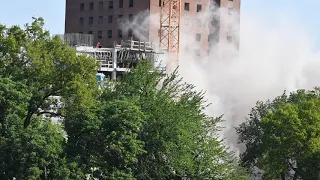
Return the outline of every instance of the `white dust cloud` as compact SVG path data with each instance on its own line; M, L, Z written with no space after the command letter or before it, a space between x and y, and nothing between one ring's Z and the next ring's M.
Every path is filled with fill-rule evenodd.
M220 36L220 45L211 47L212 53L209 55L207 49L201 48L208 40L208 32L203 32L200 43L196 41L196 36L195 31L205 31L208 27L208 19L212 14L205 12L200 15L202 20L201 28L195 24L195 19L191 20L186 17L182 18L183 27L189 27L182 30L181 36L180 63L179 71L186 81L196 85L199 90L205 90L207 93L208 102L212 103L208 110L208 115L217 116L224 114L225 123L223 122L224 129L222 134L226 139L226 144L237 150L245 150L236 143L237 135L234 128L244 121L251 108L255 105L256 101L260 100L265 101L281 94L284 90L293 91L301 88L305 88L309 89L315 86L320 86L320 53L313 50L313 46L312 37L300 23L284 12L277 14L279 18L271 24L265 23L254 14L241 13L240 30L240 47L239 52L232 44L225 40L226 36ZM150 37L145 30L152 24L158 27L159 21L159 15L152 15L151 17L137 23L126 24L125 28L132 27L135 31L136 37ZM236 30L237 23L235 23L238 15L234 13L230 16L221 16L222 29L231 29ZM237 39L236 34L229 32L233 39ZM200 57L194 54L196 50L200 50ZM146 13L142 13L141 17L146 17ZM221 9L221 13L227 10Z

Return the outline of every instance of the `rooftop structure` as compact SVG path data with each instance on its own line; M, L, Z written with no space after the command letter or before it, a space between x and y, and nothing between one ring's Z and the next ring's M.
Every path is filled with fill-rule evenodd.
M150 60L154 68L155 68L164 73L165 73L165 60L163 54L155 51L153 45L149 42L145 42L130 40L123 40L120 45L115 45L111 48L99 48L87 46L82 46L80 42L80 44L72 44L74 43L68 44L74 46L78 55L87 55L91 57L97 61L100 65L98 69L98 73L102 73L108 78L115 79L123 74L123 72L130 70L130 68L134 68L137 64L139 60ZM70 41L65 41L66 44ZM65 36L69 36L68 34Z

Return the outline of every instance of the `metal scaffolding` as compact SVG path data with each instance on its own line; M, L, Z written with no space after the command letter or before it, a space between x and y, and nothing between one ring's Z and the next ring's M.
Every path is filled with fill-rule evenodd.
M179 60L180 38L180 31L181 9L181 0L161 0L161 5L160 26L160 44L161 48L167 50L168 54L168 60L170 70L171 69L176 67L171 67L179 64Z
M89 34L75 33L70 33L66 34L62 34L64 35L58 34L60 35L53 35L60 37L64 43L65 44L75 47L76 46L88 46L92 47L93 46L94 38L93 34Z
M155 52L152 43L137 41L129 40L127 41L122 41L121 45L117 45L113 48L96 48L85 46L80 46L76 47L77 55L87 55L91 57L97 61L100 65L98 71L107 75L110 74L112 79L116 79L118 75L116 74L121 74L126 71L130 70L130 68L134 68L137 64L139 60L150 60L153 65L153 68L156 68L165 74L165 65L161 65L162 61L163 61L162 54Z

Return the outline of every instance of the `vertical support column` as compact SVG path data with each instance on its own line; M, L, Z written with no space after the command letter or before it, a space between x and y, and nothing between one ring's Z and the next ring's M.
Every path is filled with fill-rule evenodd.
M180 28L181 8L181 4L182 0L161 0L161 4L160 25L160 48L168 51L168 55L167 66L168 71L172 71L179 65L179 61L180 39Z
M112 59L113 67L112 65L113 69L112 74L112 79L115 80L117 75L117 50L115 46L112 51Z

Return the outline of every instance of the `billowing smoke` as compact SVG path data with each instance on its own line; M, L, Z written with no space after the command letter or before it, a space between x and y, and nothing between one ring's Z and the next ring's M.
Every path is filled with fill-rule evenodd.
M209 20L205 19L211 16L208 12L204 12L200 15L202 20L201 29L194 20L183 18L181 22L185 25L189 20L189 26L181 31L180 67L179 69L182 76L189 82L196 85L199 89L207 91L207 98L212 104L208 110L208 115L217 116L224 114L225 123L223 123L224 129L222 134L226 139L226 144L237 150L245 150L236 143L237 136L234 128L244 121L251 108L254 106L256 101L260 100L264 101L268 99L272 99L276 96L281 94L284 90L291 91L302 88L311 88L320 84L320 53L313 50L312 40L306 29L284 12L274 17L280 17L271 24L271 25L263 22L253 14L241 13L240 34L240 47L239 52L233 43L221 40L217 46L213 46L210 53L203 47L207 40L207 36L201 36L201 44L197 41L194 31L207 29ZM152 15L151 18L144 19L146 23L133 24L136 30L137 36L143 36L147 33L137 31L140 29L144 29L143 24L149 27L151 23L156 24L160 21L158 15ZM234 23L238 15L234 13L232 16L224 16L229 19L222 18L221 21L226 23L222 25L224 29L229 28L237 29L237 23ZM194 52L200 50L201 56L197 56ZM237 38L234 33L233 38ZM221 9L222 12L227 10Z

